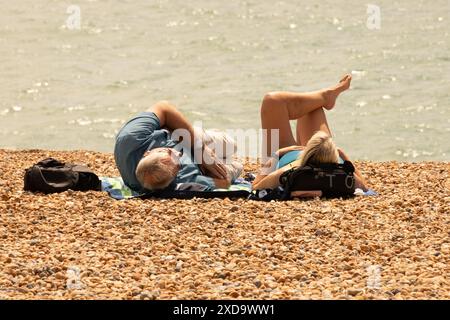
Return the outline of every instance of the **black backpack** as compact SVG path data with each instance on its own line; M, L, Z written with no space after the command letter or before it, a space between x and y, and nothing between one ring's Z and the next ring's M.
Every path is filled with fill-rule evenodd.
M280 177L280 183L284 191L282 197L284 200L291 199L291 192L295 191L322 190L322 196L328 198L334 198L341 197L345 198L354 196L355 187L354 166L350 161L344 161L344 164L336 164L332 163L322 164L307 164L306 166L293 168L283 173Z
M25 170L24 183L24 190L27 191L49 193L63 192L69 189L76 191L86 191L90 190L101 191L101 182L96 174L87 167L83 165L71 164L66 164L50 157L41 161L29 168Z

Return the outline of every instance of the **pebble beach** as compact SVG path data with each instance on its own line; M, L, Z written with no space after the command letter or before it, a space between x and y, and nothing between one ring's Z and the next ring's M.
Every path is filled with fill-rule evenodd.
M379 197L359 197L348 199L294 201L265 203L243 199L221 199L163 200L157 199L116 201L103 192L65 192L51 195L35 194L23 191L24 170L44 158L53 157L61 161L86 164L100 176L119 176L112 154L89 151L0 150L0 299L450 299L450 162L356 162L371 188L379 193ZM245 172L257 172L258 164L246 162Z

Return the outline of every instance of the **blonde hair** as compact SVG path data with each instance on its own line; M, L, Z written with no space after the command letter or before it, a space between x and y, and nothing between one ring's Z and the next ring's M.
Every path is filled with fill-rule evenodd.
M178 170L178 166L172 161L171 157L164 154L150 152L149 154L141 159L138 164L135 172L137 180L138 180L142 187L148 190L157 190L166 188L175 178L177 174Z
M300 167L302 167L309 163L311 164L330 163L339 163L339 153L335 144L331 138L328 134L322 131L318 131L311 137L302 153L301 153L299 157L300 163Z

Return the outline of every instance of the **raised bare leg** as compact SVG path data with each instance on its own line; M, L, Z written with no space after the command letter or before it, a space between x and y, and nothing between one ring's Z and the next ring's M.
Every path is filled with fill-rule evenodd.
M265 95L261 108L261 125L266 134L263 135L262 156L269 156L276 150L272 150L272 134L276 135L276 130L278 130L279 142L278 148L281 148L297 144L292 132L289 121L300 118L317 109L320 108L326 104L326 100L322 91L304 93L282 92L273 92Z
M289 121L295 119L299 119L312 112L323 107L327 109L332 109L339 94L349 88L351 79L351 75L346 75L336 86L322 90L305 93L283 92L273 92L266 94L263 100L261 108L261 119L262 129L266 130L267 135L263 135L263 148L262 153L263 157L270 156L272 152L277 150L271 150L272 143L271 136L273 130L279 130L279 148L297 144L292 134ZM300 144L302 140L298 142Z
M306 145L307 143L314 133L320 130L325 132L331 136L332 134L330 129L323 109L319 108L303 116L297 120L297 125L296 129L297 137L297 143L300 145ZM351 80L351 75L345 75L336 86L323 90L323 93L326 98L327 102L323 107L329 110L333 108L335 104L336 100L340 93L341 93L349 88Z
M348 89L349 89L352 78L351 74L347 74L340 80L338 84L332 87L323 90L323 93L327 102L324 106L325 109L330 110L335 106L335 103L337 98L340 94Z

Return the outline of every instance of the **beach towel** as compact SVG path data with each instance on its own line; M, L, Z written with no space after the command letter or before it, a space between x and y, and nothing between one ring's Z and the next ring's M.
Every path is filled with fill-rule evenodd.
M154 192L146 194L135 192L125 185L121 177L100 177L103 191L107 192L111 197L117 200L121 200L137 198L142 198L142 199L154 197L159 198L166 198L189 199L196 197L201 198L245 198L253 200L269 201L272 200L280 200L283 189L280 187L273 190L252 190L251 181L254 175L248 174L246 178L240 178L236 179L235 183L227 189L217 189L210 191L205 191L206 187L202 185L193 183L183 183L176 186L175 190ZM375 191L370 189L366 192L360 189L355 189L355 196L375 196L379 195Z
M102 185L102 190L108 193L113 199L120 200L138 198L142 199L155 197L156 198L165 198L190 199L195 197L202 198L247 198L251 193L251 183L241 178L236 179L234 183L227 189L220 189L208 190L208 187L195 183L178 183L173 190L166 190L156 191L149 193L143 193L135 192L125 185L121 177L100 177Z

